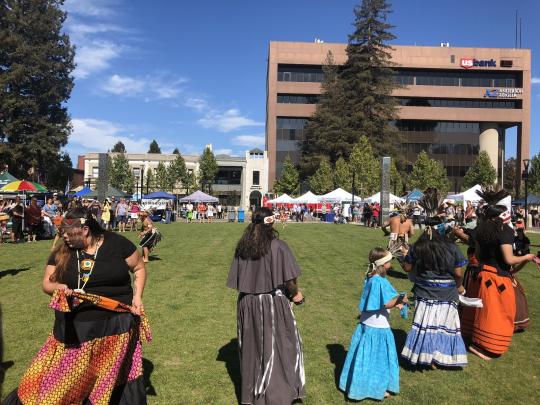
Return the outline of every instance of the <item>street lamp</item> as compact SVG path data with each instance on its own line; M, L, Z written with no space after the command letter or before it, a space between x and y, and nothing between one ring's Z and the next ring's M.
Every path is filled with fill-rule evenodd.
M529 171L530 159L523 159L524 169L522 175L522 179L524 180L525 184L525 215L524 224L525 228L527 227L528 219L528 189Z

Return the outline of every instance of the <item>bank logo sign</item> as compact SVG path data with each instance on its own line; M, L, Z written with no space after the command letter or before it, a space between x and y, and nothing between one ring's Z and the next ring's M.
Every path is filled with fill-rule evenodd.
M496 62L494 59L486 60L479 60L474 58L466 57L462 57L461 60L460 66L466 69L469 69L475 67L497 67Z
M523 94L523 89L519 88L500 88L498 89L486 89L484 94L484 98L497 98L514 99L518 98L518 96Z

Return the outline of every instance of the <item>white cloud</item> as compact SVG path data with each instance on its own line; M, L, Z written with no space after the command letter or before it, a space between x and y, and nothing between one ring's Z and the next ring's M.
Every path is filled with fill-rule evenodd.
M188 80L184 78L171 78L164 74L159 74L147 75L143 77L131 77L114 74L102 84L101 89L109 93L129 97L144 96L145 101L150 101L154 99L170 99L177 98L182 90L180 86Z
M240 135L232 137L232 143L237 145L249 147L264 147L265 143L265 134L256 134L254 135Z
M214 155L232 155L233 153L232 149L227 148L223 148L221 149L217 149L213 151Z
M82 79L87 77L91 74L105 69L109 67L111 60L117 58L120 54L121 49L118 45L108 41L92 41L91 43L78 47L75 56L76 68L73 73L76 78Z
M532 77L531 80L531 84L540 84L540 77Z
M207 103L206 100L205 100L201 98L189 98L185 101L184 106L191 108L199 112L201 112L209 107Z
M119 141L123 142L127 151L131 153L142 152L147 152L151 140L144 138L134 137L127 134L125 128L118 124L109 121L86 118L75 118L71 120L73 128L72 134L69 139L69 143L79 145L89 151L96 152L104 152L111 149Z
M112 2L109 0L66 0L63 7L68 13L76 14L84 16L98 17L102 17L109 16L113 14L113 10L110 6Z
M220 112L213 110L206 113L204 117L198 120L198 123L205 128L215 128L221 132L228 132L245 127L264 126L264 123L256 121L241 115L239 109L229 109L224 112Z

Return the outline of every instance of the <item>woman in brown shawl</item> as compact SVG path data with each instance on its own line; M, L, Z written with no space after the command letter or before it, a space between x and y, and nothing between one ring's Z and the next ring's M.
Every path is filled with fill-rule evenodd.
M298 289L296 281L301 272L287 243L277 239L278 233L273 229L274 216L270 209L263 207L254 212L252 222L246 229L236 248L227 283L228 287L238 290L237 320L241 378L241 404L280 404L290 404L296 399L305 396L305 379L302 348L302 344L290 302L300 305L305 301Z

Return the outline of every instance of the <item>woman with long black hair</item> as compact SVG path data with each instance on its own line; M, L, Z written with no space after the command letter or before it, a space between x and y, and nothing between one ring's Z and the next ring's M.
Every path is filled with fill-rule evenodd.
M277 231L273 228L274 216L270 209L263 207L255 211L252 217L252 222L246 229L236 248L227 283L228 287L238 290L237 320L241 378L241 404L290 404L296 399L305 396L305 378L303 361L302 344L291 307L291 301L298 305L304 302L304 298L297 285L297 278L300 274L300 269L288 245L279 239Z
M53 331L23 377L17 390L9 395L5 403L10 405L21 404L146 404L146 396L143 376L141 343L151 338L142 303L142 297L146 276L144 264L134 244L122 236L102 229L93 215L81 208L75 208L65 215L60 228L64 242L51 254L46 267L42 285L45 293L53 296L50 305L56 312ZM132 288L130 273L134 276Z
M440 199L437 190L429 188L419 202L429 216L425 222L425 231L411 247L405 259L404 270L410 273L410 279L414 282L415 310L412 328L409 332L401 356L414 365L451 367L463 366L467 364L466 349L460 331L460 322L458 312L458 291L462 291L463 267L467 263L457 246L446 238L444 225L441 218L433 215L439 206Z
M514 231L509 225L511 216L506 206L496 204L508 194L503 191L498 192L490 191L479 193L488 205L482 210L482 220L475 230L476 254L479 264L479 272L477 277L478 297L483 301L483 308L476 311L472 333L472 344L468 349L483 359L487 360L504 354L509 348L514 330L514 321L516 313L516 301L514 289L512 282L512 273L518 271L527 263L533 260L535 256L531 254L516 257L513 253Z

